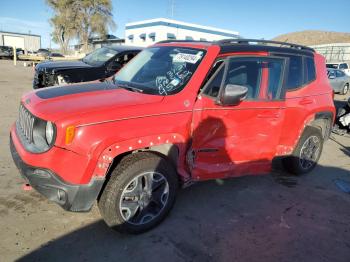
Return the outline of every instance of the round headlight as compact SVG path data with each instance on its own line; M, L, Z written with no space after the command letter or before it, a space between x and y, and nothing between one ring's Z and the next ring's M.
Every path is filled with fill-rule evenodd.
M52 143L54 134L54 128L52 122L48 121L46 124L45 134L46 136L46 140L49 146Z

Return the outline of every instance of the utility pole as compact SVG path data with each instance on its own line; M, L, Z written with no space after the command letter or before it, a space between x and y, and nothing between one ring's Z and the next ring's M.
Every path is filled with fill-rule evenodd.
M174 16L175 2L175 0L169 0L170 14L170 16L173 20Z

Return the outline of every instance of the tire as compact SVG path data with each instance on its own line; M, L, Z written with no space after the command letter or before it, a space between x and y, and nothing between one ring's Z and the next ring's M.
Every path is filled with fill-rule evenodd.
M304 131L298 143L291 156L287 157L282 160L283 165L287 171L293 174L298 175L304 174L310 172L316 165L322 153L323 145L324 140L320 129L316 128L317 127L308 126ZM312 154L307 156L306 154Z
M98 206L101 214L104 220L108 226L122 233L139 234L151 229L160 223L167 215L174 205L178 184L178 179L177 174L173 166L165 159L154 153L148 152L142 152L125 156L120 163L113 171L110 178L105 187L98 202Z
M342 95L346 95L348 93L349 89L349 84L347 84L349 83L345 84L341 92L339 93Z

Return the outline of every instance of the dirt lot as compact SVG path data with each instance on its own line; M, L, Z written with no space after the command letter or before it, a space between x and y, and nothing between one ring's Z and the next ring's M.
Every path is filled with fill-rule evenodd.
M31 90L33 70L19 65L15 67L8 61L0 61L1 115L0 140L0 261L97 261L273 261L350 261L350 195L338 190L333 181L338 178L350 181L350 138L332 135L331 139L326 142L320 164L311 174L299 177L291 177L281 171L275 171L269 176L255 176L219 181L201 183L180 191L176 205L168 218L157 228L147 233L137 236L121 235L107 228L101 219L96 207L89 213L71 213L63 211L59 206L49 202L34 191L22 191L22 180L9 154L8 139L10 125L15 121L21 94ZM340 101L345 98L339 96Z

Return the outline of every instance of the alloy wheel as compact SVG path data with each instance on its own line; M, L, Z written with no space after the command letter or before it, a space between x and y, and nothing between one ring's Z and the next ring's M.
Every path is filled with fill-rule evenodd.
M164 175L157 172L146 172L137 176L129 182L122 192L119 207L119 209L124 220L128 223L135 225L140 225L148 223L157 218L166 205L169 197L169 185Z

